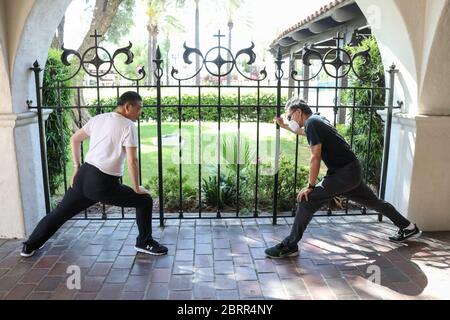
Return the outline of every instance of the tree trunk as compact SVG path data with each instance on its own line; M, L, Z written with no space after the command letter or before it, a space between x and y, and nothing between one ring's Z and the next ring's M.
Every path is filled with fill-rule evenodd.
M99 35L105 35L111 25L112 22L117 13L119 7L123 0L96 0L93 16L89 30L86 34L81 45L78 49L78 52L82 55L91 47L95 46L95 39L90 36L95 33L95 29ZM79 117L77 109L73 109L71 114L72 118L72 128L76 130L78 126ZM82 126L91 118L87 110L82 108L81 110ZM86 105L84 94L84 90L81 90L80 95L80 101L78 101L79 105ZM95 51L93 50L84 58L88 60L94 58ZM103 39L99 38L99 43Z
M234 26L234 24L231 18L230 17L228 24L229 32L228 44L228 48L232 53L232 30ZM230 73L227 77L227 85L230 85L231 81L232 73ZM232 58L228 53L228 60L231 60Z
M155 63L154 63L157 46L158 26L150 23L147 27L148 33L148 71L149 69L147 80L148 78L148 85L154 85L155 83L154 71L156 71L155 67L156 67Z
M78 113L78 109L74 108L72 108L70 113L71 121L70 125L73 133L79 129L87 123L91 117L87 109L83 108L80 108L80 113ZM80 100L79 102L77 97L74 97L74 101L78 104L75 105L82 107L80 106L85 106L86 104L84 97L82 93L84 91L80 91Z
M153 49L152 54L154 60L156 57L156 52L158 45L157 43L158 29L159 28L155 27L155 30L153 34L152 35L152 47ZM156 85L156 79L153 79L153 84Z
M52 41L51 48L57 49L61 49L63 45L64 41L64 33L65 21L65 17L64 15L57 29L57 34L56 32Z
M195 16L195 45L197 49L200 49L200 24L199 5L199 0L195 0L196 7ZM196 57L196 69L197 71L200 67L200 58L197 54ZM200 74L196 74L196 85L200 85Z
M64 42L65 20L65 15L64 15L59 25L58 26L57 31L58 29L58 36L60 48L61 48Z
M104 36L110 27L113 20L117 13L119 7L123 0L96 0L96 3L94 11L93 16L89 30L86 34L84 39L82 43L78 49L78 51L82 56L88 48L95 46L95 39L91 37L97 29L98 34ZM88 57L93 57L95 52L93 51L88 54ZM102 40L100 38L99 42Z
M166 85L169 85L170 79L169 65L169 61L170 45L170 39L168 33L166 36L167 49L166 47L167 51L166 61L164 61L164 63L166 71Z

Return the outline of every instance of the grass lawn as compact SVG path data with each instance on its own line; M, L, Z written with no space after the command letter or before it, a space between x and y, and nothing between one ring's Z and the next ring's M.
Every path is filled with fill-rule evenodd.
M188 184L198 186L199 154L199 146L201 140L202 154L202 178L210 175L217 166L218 160L218 124L214 122L205 122L201 124L201 133L198 123L182 123L181 134L183 142L181 159L183 174L188 177ZM150 178L158 175L158 161L157 124L152 122L141 124L141 152L142 180L144 184ZM162 124L162 136L170 136L163 140L163 165L165 170L171 166L179 167L180 162L178 138L179 127L178 123L168 122ZM274 161L276 134L276 126L272 123L260 123L260 162L273 166ZM241 139L241 147L248 142L252 163L256 163L257 130L256 123L241 123L240 135ZM295 162L296 136L284 130L281 130L281 154ZM230 142L238 137L238 128L237 123L221 123L221 144L225 140ZM299 142L299 166L305 166L309 165L309 149L305 137L300 137ZM221 163L222 169L235 161L231 159L225 159L221 156ZM72 172L72 158L67 164L67 179L69 182ZM125 166L124 183L129 185L129 180L126 163ZM88 148L88 143L84 143L84 154L86 155Z

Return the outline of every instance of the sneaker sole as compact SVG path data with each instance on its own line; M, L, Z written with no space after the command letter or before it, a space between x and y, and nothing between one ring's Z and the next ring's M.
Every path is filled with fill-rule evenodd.
M27 254L22 252L21 251L20 256L23 257L27 258L33 256L35 253L35 251L31 252L33 253Z
M407 242L407 241L416 239L421 237L422 233L422 231L419 231L418 233L404 240L398 241L390 239L388 239L392 242L397 243L402 243Z
M36 251L35 249L32 253L28 254L26 254L22 252L21 251L20 256L27 258L33 256L36 252ZM42 249L45 245L45 244L41 246L38 250Z
M135 250L140 253L143 253L156 256L160 256L167 255L167 251L166 253L154 253L137 247L134 247Z
M297 252L286 255L280 257L276 257L265 254L267 255L265 256L271 259L283 259L292 257L296 257L299 256L299 251L297 251Z

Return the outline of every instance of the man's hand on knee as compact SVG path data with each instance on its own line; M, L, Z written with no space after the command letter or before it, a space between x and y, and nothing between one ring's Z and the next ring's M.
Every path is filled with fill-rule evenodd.
M313 189L309 188L303 188L299 193L297 197L298 202L302 202L302 201L304 197L306 201L309 201L309 196Z
M149 191L144 188L145 187L139 186L137 190L133 190L138 194L143 194L141 195L150 194Z

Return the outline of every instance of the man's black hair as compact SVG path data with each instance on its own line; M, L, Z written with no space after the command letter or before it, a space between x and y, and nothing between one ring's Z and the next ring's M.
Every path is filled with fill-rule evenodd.
M135 105L139 102L142 102L143 100L141 96L137 93L132 91L131 91L124 93L119 99L117 105L119 106L123 106L128 103Z
M305 101L297 97L295 97L293 98L287 102L285 109L286 111L295 110L300 110L307 116L312 115L313 113L311 109Z

